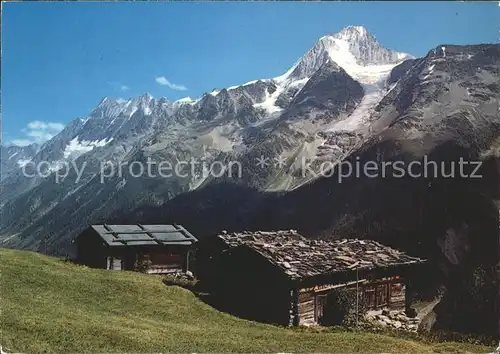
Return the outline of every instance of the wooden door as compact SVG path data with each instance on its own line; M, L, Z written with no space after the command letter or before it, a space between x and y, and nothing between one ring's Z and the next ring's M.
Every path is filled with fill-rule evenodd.
M327 296L326 294L322 294L320 295L316 295L315 300L315 316L314 318L316 323L320 324L324 314L324 309L327 302Z
M374 286L366 286L364 287L363 288L363 297L365 305L366 310L376 309L376 290Z
M378 308L388 306L388 301L389 297L388 290L388 283L384 284L377 285L376 294L377 299L377 303L376 304Z

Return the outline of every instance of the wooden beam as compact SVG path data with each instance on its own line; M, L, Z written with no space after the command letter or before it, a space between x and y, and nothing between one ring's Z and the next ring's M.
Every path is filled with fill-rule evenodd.
M292 321L291 321L293 326L297 326L300 324L299 305L299 292L297 288L293 288L291 291L292 301L292 312L291 317L292 315Z
M331 290L333 289L345 287L352 285L366 283L369 281L366 279L361 279L361 280L335 284L322 285L314 286L315 287L301 288L300 291L301 293L313 291L313 292L318 293Z
M498 288L496 302L496 307L498 322L497 335L497 339L499 343L498 352L500 352L500 200L497 201L498 213L498 218L497 223L498 221L497 240L498 244L497 247L497 286ZM500 172L500 159L497 159L497 164L499 174Z
M410 310L412 303L412 292L411 283L408 277L405 280L405 312L408 314Z
M391 304L392 290L392 283L388 283L387 290L387 305L390 309Z
M127 242L146 241L155 241L155 239L149 238L125 239L121 239L115 238L117 239L113 239L111 242ZM173 244L174 243L191 242L192 245L192 240L188 239L184 239L182 240L163 240L165 241L159 240L161 245L167 245L171 243Z
M150 239L155 241L156 243L161 244L162 244L160 240L154 237L151 232L144 228L142 224L137 224L139 228L141 228L147 236L149 236Z

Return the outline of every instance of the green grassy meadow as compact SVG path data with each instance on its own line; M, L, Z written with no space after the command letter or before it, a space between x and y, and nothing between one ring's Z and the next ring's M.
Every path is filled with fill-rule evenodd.
M117 272L91 269L35 253L0 248L1 328L0 344L10 352L33 353L87 353L132 352L136 353L181 352L257 352L406 353L455 352L492 352L492 348L462 343L448 342L438 344L398 338L394 336L360 332L286 328L246 321L218 311L201 301L192 292L176 286L166 286L160 277L130 272Z

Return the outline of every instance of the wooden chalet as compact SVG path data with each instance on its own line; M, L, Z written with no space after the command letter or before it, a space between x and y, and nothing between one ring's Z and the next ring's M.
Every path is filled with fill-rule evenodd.
M115 270L137 270L140 264L149 263L145 272L159 274L188 270L191 250L197 239L183 227L179 225L104 225L92 225L84 231L73 241L76 246L76 262L90 267Z
M212 290L219 301L226 305L226 309L238 315L260 321L286 325L331 324L325 314L328 308L336 305L328 302L330 293L342 288L346 289L349 296L358 296L359 307L366 310L387 308L392 309L409 309L411 304L410 283L412 266L425 262L374 241L350 239L330 241L306 239L295 231L262 232L224 233L204 240L200 243L197 258L200 267L198 274L200 280L212 285Z

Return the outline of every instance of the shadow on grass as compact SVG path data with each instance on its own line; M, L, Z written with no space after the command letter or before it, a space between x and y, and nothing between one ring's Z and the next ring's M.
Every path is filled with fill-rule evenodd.
M199 280L190 280L175 278L166 275L163 279L163 283L168 286L178 286L190 291L201 301L218 311L226 313L238 318L253 321L257 321L257 319L253 317L251 313L245 313L245 310L235 304L229 304L223 301L213 293ZM259 320L258 322L277 325L275 323Z

